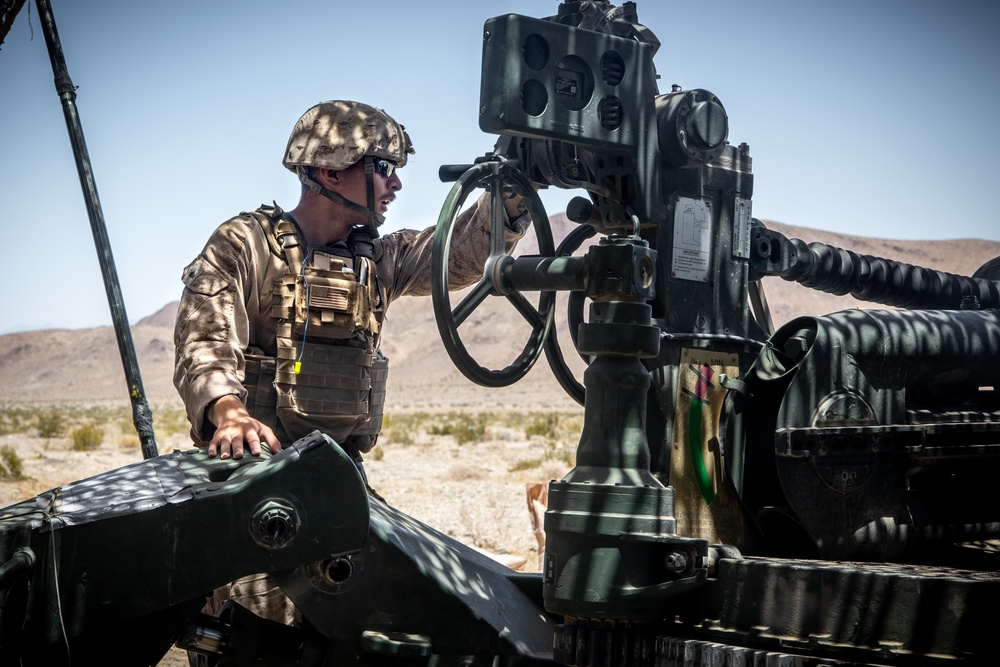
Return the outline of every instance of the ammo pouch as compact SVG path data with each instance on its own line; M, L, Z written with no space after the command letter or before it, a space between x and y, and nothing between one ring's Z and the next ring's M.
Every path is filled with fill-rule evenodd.
M378 324L373 312L373 304L376 300L373 262L360 256L357 260L358 275L345 266L343 259L331 258L329 270L306 265L299 274L286 274L282 279L282 294L294 294L294 311L288 319L294 322L293 332L295 336L305 336L329 339L346 339L363 330L378 335Z
M245 404L249 413L273 428L276 417L277 393L274 385L275 371L275 359L264 355L260 350L255 349L245 353L245 373L243 385L247 392Z
M294 372L294 358L282 360L255 354L245 354L246 370L244 385L247 391L246 405L251 414L273 427L280 425L280 432L298 434L318 428L327 433L343 446L347 444L364 454L371 449L381 428L383 420L389 360L377 349L373 355L363 348L317 344L308 346L302 362L302 370L297 377ZM322 375L322 366L328 367L329 374ZM305 373L307 369L318 370L319 374ZM283 369L279 378L276 370L279 366Z
M330 342L307 338L304 344L298 337L289 337L293 328L286 323L278 327L278 355L276 360L274 381L277 417L289 433L307 433L317 428L327 433L341 444L351 436L375 436L381 428L388 370L388 359L364 340L354 339ZM374 438L352 438L352 444L364 453L374 444ZM294 372L297 364L300 372Z

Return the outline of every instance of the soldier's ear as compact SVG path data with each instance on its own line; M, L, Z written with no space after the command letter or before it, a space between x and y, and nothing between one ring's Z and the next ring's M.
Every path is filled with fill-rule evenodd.
M342 180L338 171L331 169L318 169L317 172L316 179L320 184L329 189L332 189L339 185L340 181Z

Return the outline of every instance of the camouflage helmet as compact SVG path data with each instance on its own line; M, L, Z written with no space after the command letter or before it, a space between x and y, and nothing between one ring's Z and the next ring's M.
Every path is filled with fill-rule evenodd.
M360 102L336 100L322 102L307 110L296 123L290 136L283 161L283 166L296 173L299 167L315 167L338 170L346 169L367 155L392 160L399 168L406 164L408 154L413 154L414 150L404 127L380 109Z

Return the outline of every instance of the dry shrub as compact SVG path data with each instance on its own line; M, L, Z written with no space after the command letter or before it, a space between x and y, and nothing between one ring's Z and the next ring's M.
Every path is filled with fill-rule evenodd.
M20 479L24 477L24 464L22 459L10 445L3 445L0 449L0 477L5 478L9 478Z
M88 422L78 427L72 431L73 449L76 451L87 451L96 449L102 444L104 436L104 430L92 422Z
M464 528L475 546L496 553L507 553L510 547L518 543L520 536L524 531L525 518L518 515L516 528L509 519L506 498L506 491L493 490L483 495L482 502L471 505L462 505L459 510L459 518ZM523 503L519 496L518 501Z
M485 439L487 426L496 419L493 416L485 413L469 414L460 411L459 413L450 413L445 417L443 422L432 424L428 432L432 435L445 435L452 436L458 445L463 445Z
M486 478L486 473L481 467L468 464L463 464L450 467L448 474L448 479L455 481L469 481L480 480Z
M422 433L425 429L425 422L429 417L424 413L396 415L387 413L383 419L382 432L390 444L412 445L418 442Z
M45 438L54 438L62 435L66 427L65 419L62 413L52 408L41 413L36 417L35 424L37 430L40 437Z
M555 463L557 467L568 469L574 465L575 459L575 452L570 448L559 443L553 442L547 442L541 456L534 458L517 461L508 468L508 472L517 472L539 468L551 462Z

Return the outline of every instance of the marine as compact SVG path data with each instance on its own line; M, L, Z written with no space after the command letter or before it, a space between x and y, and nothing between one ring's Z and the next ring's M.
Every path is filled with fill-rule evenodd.
M429 295L433 227L418 231L406 229L381 235L378 230L402 186L399 173L415 150L404 127L379 108L354 100L323 101L307 110L293 127L282 162L302 182L301 199L290 212L273 203L228 219L213 232L198 257L182 271L183 286L174 333L176 353L174 383L184 403L195 444L206 447L208 456L226 459L277 451L317 429L328 435L359 463L377 441L385 401L388 360L380 350L382 326L390 306L398 297ZM453 289L479 281L489 251L490 199L483 195L458 219L449 257L449 280ZM260 576L223 593L231 596L243 589L243 605L260 614L290 623L297 617L289 604L274 604L279 594L269 577ZM530 222L523 202L516 196L505 198L505 244L510 251Z

